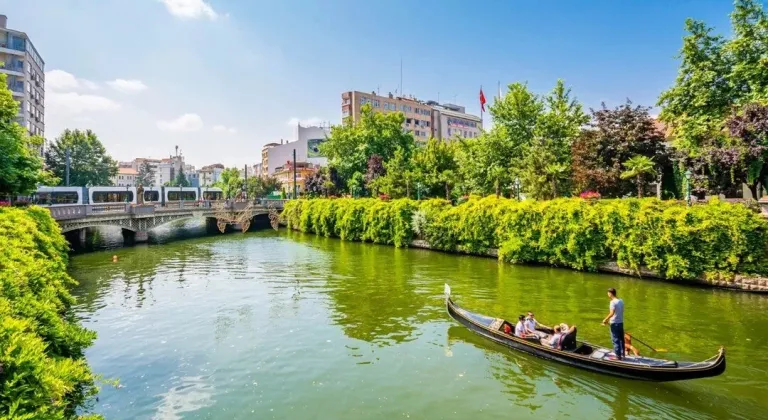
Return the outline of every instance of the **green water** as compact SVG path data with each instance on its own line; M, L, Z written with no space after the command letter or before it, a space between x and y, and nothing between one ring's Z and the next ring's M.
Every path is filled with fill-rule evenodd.
M72 258L71 272L82 284L76 288L78 316L100 336L86 354L93 369L108 378L120 378L121 388L104 387L94 408L109 419L396 419L575 418L595 419L764 418L768 405L768 297L558 269L499 264L495 260L341 241L296 233L267 231L205 238L81 255ZM458 304L481 312L510 318L533 309L541 322L577 324L581 336L609 345L609 330L599 324L608 307L605 288L615 286L626 302L625 328L656 346L670 350L669 357L702 360L715 354L720 344L728 348L728 369L723 376L684 383L657 384L637 382L586 372L513 352L474 335L446 316L441 292L446 281L451 285Z

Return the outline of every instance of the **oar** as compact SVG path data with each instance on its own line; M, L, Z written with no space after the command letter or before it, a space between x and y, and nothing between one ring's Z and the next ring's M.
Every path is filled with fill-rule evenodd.
M656 352L667 352L667 350L665 349L656 349L643 341L636 337L631 334L627 333L627 335L631 337L633 339L649 348L651 351Z

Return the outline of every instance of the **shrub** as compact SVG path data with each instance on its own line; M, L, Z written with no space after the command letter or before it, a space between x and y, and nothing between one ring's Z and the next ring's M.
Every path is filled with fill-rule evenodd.
M95 338L95 334L78 325L70 310L73 300L68 290L75 282L66 272L68 246L57 225L46 210L34 206L24 209L3 207L0 214L0 418L76 418L75 411L95 395L94 377L85 362L83 352Z
M687 207L683 203L653 199L618 199L593 201L576 198L541 201L518 201L491 196L482 198L473 196L455 207L445 200L416 201L405 199L385 201L375 199L297 200L287 203L283 215L290 227L331 236L330 232L342 239L407 246L415 234L429 242L432 248L448 251L461 250L480 254L492 248L498 248L500 260L516 263L527 262L569 267L580 270L597 270L602 262L617 261L620 266L637 270L644 266L670 279L688 279L700 277L728 277L738 273L767 274L768 270L765 260L768 241L768 223L745 206L713 200L707 204Z

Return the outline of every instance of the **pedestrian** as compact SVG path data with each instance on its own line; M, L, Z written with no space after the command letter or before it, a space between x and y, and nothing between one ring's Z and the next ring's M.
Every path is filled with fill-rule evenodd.
M625 356L624 329L623 321L624 305L623 300L618 298L615 288L609 288L607 294L610 300L609 309L609 313L602 322L602 325L610 324L611 337L613 344L614 353L617 359L622 360Z

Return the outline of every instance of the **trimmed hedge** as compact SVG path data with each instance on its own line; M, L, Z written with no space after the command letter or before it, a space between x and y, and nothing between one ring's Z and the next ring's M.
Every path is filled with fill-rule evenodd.
M75 282L66 272L68 246L57 225L47 210L37 207L22 208L0 208L0 418L29 419L60 419L77 417L76 410L82 407L97 390L94 384L94 377L85 361L83 352L95 339L96 334L81 327L69 309L74 301L68 290Z
M744 206L713 200L708 204L689 207L679 202L651 199L625 199L590 201L577 198L568 198L546 201L519 201L491 196L482 198L474 197L454 207L444 200L415 201L406 199L387 201L375 199L327 199L293 200L286 203L281 219L289 228L348 240L407 246L415 236L424 239L435 249L476 253L498 248L500 260L515 263L541 263L595 272L602 263L616 261L620 266L637 270L643 266L669 279L727 278L737 274L768 274L766 255L768 240L768 222Z

